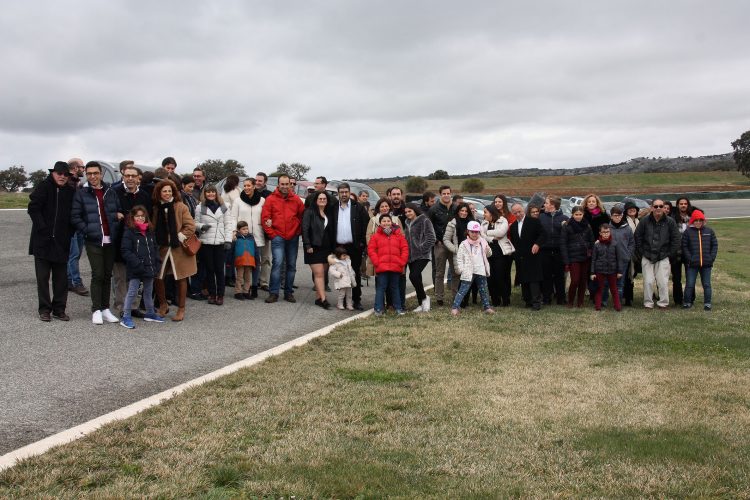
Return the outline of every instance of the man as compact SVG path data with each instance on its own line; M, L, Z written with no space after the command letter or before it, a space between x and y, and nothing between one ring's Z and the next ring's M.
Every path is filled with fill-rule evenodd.
M525 217L525 212L522 204L516 203L511 206L511 213L516 217L516 221L510 226L508 236L515 248L514 256L516 264L517 278L522 287L522 296L527 308L537 311L541 309L542 301L541 284L543 277L540 249L545 243L545 232L539 219L531 217Z
M162 160L162 167L167 170L168 174L172 174L175 173L176 167L176 160L172 157L167 157ZM167 177L162 177L165 178Z
M455 209L459 204L463 203L463 196L459 194L455 194L457 195L453 195L452 200L452 205L454 208Z
M351 264L355 273L356 287L352 289L352 300L354 308L358 310L363 310L361 302L361 269L362 257L366 247L366 231L369 220L367 212L361 205L350 198L350 185L343 181L338 187L338 204L334 219L335 221L336 245L344 247L351 260Z
M151 214L151 196L139 187L139 173L132 160L125 160L120 163L120 169L122 177L120 185L112 188L118 197L122 212L127 215L133 207L141 205ZM125 264L122 258L118 243L116 251L112 277L114 290L114 314L122 317L124 301L128 287ZM132 317L142 318L144 316L136 306L131 313ZM121 235L118 233L118 242Z
M390 190L391 212L390 212L392 216L398 216L402 224L405 224L405 204L403 198L403 193L400 187L392 187Z
M451 252L444 246L442 242L446 227L453 213L453 208L451 202L451 188L447 184L439 187L440 198L439 202L433 205L429 212L428 217L432 222L436 238L432 262L433 262L433 280L435 291L435 296L438 306L444 305L444 281L446 270L446 264L451 257Z
M430 191L426 191L422 196L422 201L420 207L424 213L428 213L431 208L435 204L436 200L436 194Z
M67 266L67 270L68 290L73 292L81 296L86 296L90 293L83 284L80 274L79 262L84 246L84 236L82 232L74 231L70 243L70 248ZM69 185L75 190L81 189L81 180L84 176L84 163L82 159L78 158L71 158L68 162L70 175L68 178Z
M278 179L278 188L265 199L261 216L264 230L271 244L272 258L272 267L269 286L269 295L265 302L270 303L277 302L279 296L281 275L281 264L285 259L286 269L286 274L284 300L292 303L296 302L293 293L293 288L296 271L296 263L299 246L299 239L301 232L301 224L304 205L299 197L290 192L290 181L288 175L282 174Z
M113 268L118 238L120 221L124 218L117 195L107 184L102 182L102 170L99 163L92 161L86 164L86 176L88 185L76 192L73 201L71 220L77 230L84 233L85 243L92 274L91 284L92 312L92 323L101 324L105 321L118 324L119 320L111 311L109 303Z
M308 195L305 200L305 207L308 208L311 206L314 206L317 194L321 192L325 192L328 184L327 177L321 176L315 178L313 185L314 191L309 194ZM336 200L330 200L329 206L329 210L332 214L333 209L336 205Z
M673 283L673 295L676 305L680 306L683 302L683 293L682 280L683 268L684 264L680 247L676 256L670 259L671 272ZM677 209L671 214L675 221L681 236L689 225L690 218L695 210L690 201L687 197L682 196L677 199L676 204Z
M261 265L259 277L259 288L264 291L269 291L269 283L272 266L272 250L270 244L266 244L261 247ZM255 177L256 190L262 198L266 199L271 193L267 188L267 181L268 177L266 173L262 172L258 172Z
M544 210L539 217L545 232L545 242L541 247L541 256L543 276L542 291L544 305L552 304L552 297L554 292L557 305L564 305L566 301L565 285L566 281L564 265L560 251L560 235L563 223L569 218L560 211L561 200L560 196L550 195L545 198Z
M169 178L169 172L166 168L162 167L158 167L154 172L154 186L159 182L163 180L165 180Z
M206 177L204 169L200 167L196 166L193 171L194 188L190 194L192 195L196 202L196 203L200 203L200 197L202 193L205 186Z
M70 225L70 217L75 191L69 184L71 174L67 163L58 161L50 171L49 176L30 194L27 212L32 220L32 227L29 248L29 254L34 256L35 269L38 297L38 312L40 320L50 322L52 317L64 321L70 321L66 311L68 286L67 273L68 258L71 248L72 227ZM51 273L53 298L50 301L49 281Z
M652 212L641 220L637 227L634 235L637 252L641 257L644 297L644 308L653 309L654 281L658 289L659 298L657 302L658 309L665 310L669 304L668 287L670 268L670 257L676 256L681 243L679 230L674 220L664 214L664 201L656 198L652 203Z

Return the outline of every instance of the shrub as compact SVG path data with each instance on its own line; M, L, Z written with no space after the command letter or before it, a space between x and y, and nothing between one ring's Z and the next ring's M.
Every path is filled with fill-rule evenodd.
M406 191L412 193L423 193L427 189L428 183L423 177L413 176L408 178L405 184Z
M471 178L465 180L462 185L462 192L473 193L481 193L484 189L484 183L480 179L476 178Z

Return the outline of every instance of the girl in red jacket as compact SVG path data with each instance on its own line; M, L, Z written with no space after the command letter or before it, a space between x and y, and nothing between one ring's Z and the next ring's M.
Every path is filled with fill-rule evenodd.
M404 314L404 304L402 304L399 289L399 279L408 261L408 244L401 230L392 224L391 215L383 214L380 218L380 225L368 244L368 255L375 269L376 293L374 310L377 317L384 313L385 292L388 288L396 313L400 315Z

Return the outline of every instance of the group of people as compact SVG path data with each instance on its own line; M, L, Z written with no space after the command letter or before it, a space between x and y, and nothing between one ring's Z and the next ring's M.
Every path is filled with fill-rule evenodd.
M111 185L102 181L102 165L77 159L55 163L47 179L31 193L28 212L32 220L30 251L34 258L41 321L67 320L67 291L90 296L93 324L116 323L134 329L134 318L163 323L171 305L176 306L172 321L184 320L187 297L222 307L227 286L233 286L235 300L256 300L259 290L268 292L264 302L294 301L296 266L301 238L304 262L310 266L316 295L315 304L329 310L328 292L335 288L337 309L362 310L362 274L376 277L375 315L383 315L389 306L398 314L405 314L406 270L417 294L417 312L428 312L432 306L422 281L422 273L431 261L437 306L444 306L446 277L452 294L451 313L456 315L479 295L485 313L509 304L513 285L520 285L525 306L535 310L552 303L582 306L587 288L598 310L605 306L611 293L615 310L633 303L633 277L642 272L644 281L644 306L664 308L669 304L668 281L672 273L674 299L685 307L693 306L696 278L700 274L704 291L704 308L711 309L710 272L718 247L714 232L705 225L705 216L685 198L678 199L673 214L665 213L665 202L655 199L648 213L639 215L636 206L613 207L608 215L597 195L588 195L570 218L561 213L559 196L546 196L542 206L511 204L500 194L483 209L483 222L476 220L477 207L466 203L445 184L437 194L425 193L421 203L406 203L401 189L395 186L371 206L367 192L352 193L348 183L339 183L335 197L328 191L325 177L316 178L311 192L304 199L296 194L296 179L281 175L273 192L267 188L268 177L262 172L241 182L236 175L230 175L221 190L206 183L205 171L197 167L191 175L177 176L175 158L167 157L155 172L142 171L131 161L120 162L121 180ZM92 273L89 290L82 283L77 263L85 247ZM681 283L683 267L686 279L684 294ZM570 274L570 286L566 292L566 274ZM515 282L510 274L515 261Z

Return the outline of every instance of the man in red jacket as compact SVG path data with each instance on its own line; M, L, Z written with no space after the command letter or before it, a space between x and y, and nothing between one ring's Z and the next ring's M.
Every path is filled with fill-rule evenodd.
M278 188L266 198L263 206L261 218L263 222L263 228L271 243L272 265L269 287L269 295L265 302L270 303L277 302L279 296L282 261L286 263L286 271L284 299L289 302L296 302L293 293L293 288L296 271L296 263L299 246L299 239L301 232L301 223L304 206L302 200L291 191L290 177L284 174L278 177Z

